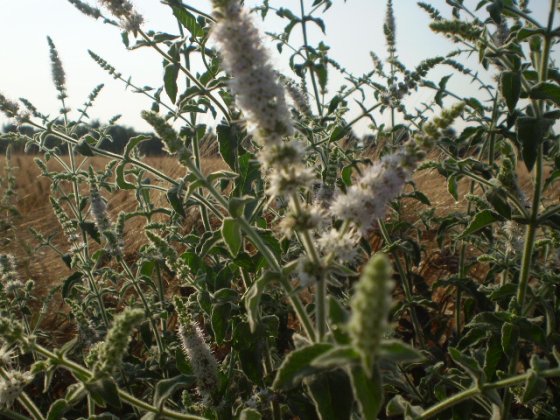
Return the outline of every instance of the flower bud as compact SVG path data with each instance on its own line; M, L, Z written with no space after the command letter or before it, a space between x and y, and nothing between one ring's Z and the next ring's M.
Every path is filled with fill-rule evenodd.
M391 304L391 291L393 283L391 279L392 269L390 260L383 254L378 253L372 257L365 267L356 288L350 304L352 311L348 326L351 342L360 355L365 372L371 375L381 341L387 328L387 319Z

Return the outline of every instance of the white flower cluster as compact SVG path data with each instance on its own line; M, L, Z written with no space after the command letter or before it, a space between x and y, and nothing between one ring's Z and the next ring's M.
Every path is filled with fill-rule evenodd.
M14 294L23 287L23 283L20 280L16 270L17 265L16 260L14 256L10 254L0 254L0 282L2 283L4 290L11 294Z
M337 196L330 209L333 215L342 220L347 220L356 224L362 234L366 234L378 219L383 218L385 214L387 203L397 197L411 174L408 158L403 151L383 158L378 162L364 170L363 174L356 184L351 186L346 194Z
M206 398L210 398L213 393L217 389L219 380L217 375L218 369L217 363L210 349L206 343L201 329L194 323L190 325L186 325L180 324L178 333L181 339L183 351L190 361L193 372L197 380L197 384L200 394Z
M249 129L262 147L258 157L262 167L270 172L268 194L272 196L289 196L297 192L302 188L309 188L314 178L312 171L305 167L303 159L303 147L296 142L283 143L284 138L293 134L294 130L286 101L284 89L270 62L268 54L261 40L260 34L247 11L235 0L214 0L217 21L213 29L212 35L220 47L224 67L233 76L229 86L235 95L238 106L242 110L249 125Z
M235 95L238 106L242 109L249 124L256 137L262 144L279 143L283 136L292 135L293 129L290 115L285 99L284 90L278 81L274 70L270 63L268 54L261 40L260 34L247 11L235 0L219 1L215 1L217 21L212 33L213 37L219 45L224 67L233 77L230 86Z
M16 399L21 395L25 386L33 379L33 375L29 372L23 372L12 370L7 372L7 378L0 378L0 405L10 407Z
M132 3L127 0L100 0L100 3L108 9L113 15L119 19L122 27L126 31L131 31L135 34L139 29L144 20L140 14L134 10Z
M192 318L186 307L179 297L175 297L175 306L179 320L178 335L181 341L183 351L190 363L195 377L196 377L198 390L205 400L209 402L219 385L218 368L218 364L204 338L202 330Z
M358 232L354 230L350 230L342 234L337 230L333 228L323 233L319 238L317 242L318 247L323 254L327 255L332 253L336 259L343 263L351 263L358 257L357 248L360 238L360 236Z

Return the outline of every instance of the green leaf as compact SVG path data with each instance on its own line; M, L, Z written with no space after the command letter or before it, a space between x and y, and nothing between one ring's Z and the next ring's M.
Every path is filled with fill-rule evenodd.
M173 10L173 13L179 21L194 37L203 36L205 32L203 28L199 24L195 16L193 15L183 7L176 6L172 6Z
M127 141L123 154L124 158L128 158L130 154L139 144L143 142L151 139L151 136L142 135L138 135L131 138Z
M329 141L332 142L339 140L348 134L351 130L351 128L347 126L336 126L334 130L332 132Z
M178 90L177 81L179 70L179 66L174 63L170 63L165 66L163 79L165 91L168 96L174 105L175 104Z
M530 368L528 371L528 376L525 382L525 385L521 399L521 403L525 404L531 400L541 395L545 392L547 388L547 384L546 380L538 375L539 374Z
M487 192L486 197L487 199L499 215L509 220L511 218L512 210L507 200L507 196L504 190L500 188L493 188Z
M458 238L463 238L466 236L476 232L497 221L500 220L500 216L490 210L486 209L476 214L463 232Z
M439 86L438 90L434 98L435 102L441 107L443 107L443 101L442 103L443 98L447 95L446 92L446 86L449 80L452 76L452 74L444 76L440 79Z
M539 119L531 117L517 117L516 124L517 137L521 146L523 159L528 170L531 171L536 161L538 148L544 140L545 137L548 131L553 124L555 120L545 119Z
M347 330L346 325L349 315L345 308L341 304L336 298L332 296L328 296L328 309L329 323L332 334L338 344L348 344L350 340L349 339Z
M259 306L261 297L267 285L273 280L280 277L277 273L266 271L263 275L258 278L249 288L245 294L244 297L248 320L251 332L255 332L258 324L259 314Z
M348 420L351 418L352 406L352 392L349 380L346 374L340 370L335 370L310 377L305 379L305 384L315 406L319 419L324 420Z
M238 153L239 138L238 137L236 128L225 124L221 124L217 126L216 130L218 141L219 148L219 152L223 159L228 165L232 170L236 170L236 165Z
M407 420L414 420L419 418L423 412L422 407L418 406L413 406L400 395L395 395L387 404L386 409L386 413L388 417L398 416Z
M477 383L484 378L484 373L479 363L472 357L465 354L456 348L451 347L447 350L449 354L455 363L463 368L473 379Z
M63 284L61 293L63 298L67 298L74 285L81 281L82 277L82 273L80 272L75 272L68 277L67 277Z
M501 93L505 100L510 113L514 111L517 103L519 99L521 92L521 74L518 72L509 71L505 71L501 73L500 80L500 89Z
M519 329L516 325L506 322L502 325L501 334L501 346L504 354L508 355L512 355L518 342L519 336Z
M212 307L211 321L212 329L214 334L214 338L217 344L222 344L225 338L229 324L229 320L231 311L231 305L228 303L219 303Z
M340 96L336 95L332 98L332 99L329 105L327 113L329 114L333 113L341 102L343 102L342 98Z
M503 7L503 3L502 0L494 0L492 4L491 4L486 8L489 13L490 16L494 22L498 25L500 25L502 20L501 15Z
M357 401L361 416L364 420L376 420L383 405L384 393L382 379L379 370L376 366L370 379L361 365L356 365L348 368L350 378L355 399Z
M447 182L447 186L448 192L452 195L456 202L457 200L458 202L458 189L457 176L453 175L448 178Z
M255 197L247 195L240 197L232 197L228 202L228 211L232 217L243 217L245 207L247 204L255 201Z
M127 162L124 159L116 168L116 182L118 187L122 189L129 190L135 189L135 186L127 181L125 177L125 166Z
M516 38L518 41L522 41L532 36L538 35L544 33L544 30L539 28L522 28L517 31Z
M553 83L546 82L542 82L532 87L529 93L530 98L534 99L547 100L552 102L555 104L560 106L560 85Z
M186 214L182 200L180 196L180 191L178 186L174 186L167 191L166 196L173 209L181 216L186 217Z
M341 172L341 178L343 182L346 186L350 186L352 183L352 173L354 168L353 165L348 165L343 168Z
M52 403L46 416L46 420L58 420L63 418L63 414L69 409L69 403L64 399L58 399Z
M74 149L80 153L81 155L89 157L93 157L94 153L87 141L87 139L83 138L85 139L80 139L78 143L75 145Z
M360 355L355 351L353 347L349 346L338 346L340 347L335 347L321 355L312 361L312 365L319 368L331 368L342 367L348 364L351 364L360 360Z
M104 407L108 404L116 408L121 408L121 403L118 394L118 389L113 379L108 377L104 377L83 384L89 394L99 406Z
M316 372L319 369L312 366L312 361L333 348L332 344L322 343L317 343L293 351L285 358L282 364L279 368L275 379L272 386L273 390L288 390L297 386L303 378Z
M235 219L229 218L224 218L222 224L221 231L222 237L232 257L237 256L242 247L243 241L241 229L239 223Z
M391 360L395 362L416 362L424 360L425 358L419 351L415 349L403 342L398 340L383 340L380 345L378 356L385 359Z
M83 221L79 223L80 228L85 232L94 240L98 243L100 243L101 239L100 234L94 222Z
M154 394L153 401L154 406L158 407L162 407L166 400L179 388L183 388L188 387L195 383L195 378L192 376L182 375L182 374L172 378L160 380L161 381L157 382Z
M251 408L244 408L241 412L239 418L239 420L261 420L262 418L261 414L256 410Z

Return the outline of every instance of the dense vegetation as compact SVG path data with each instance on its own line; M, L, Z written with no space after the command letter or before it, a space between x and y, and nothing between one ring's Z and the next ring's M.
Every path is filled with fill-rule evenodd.
M440 11L421 1L417 6L432 17L431 30L449 38L455 47L447 56L428 58L409 70L398 58L392 0L387 1L384 31L388 52L383 60L372 54L372 70L355 76L330 57L327 44L310 45L307 33L310 25L325 26L321 16L329 12L332 0L300 1L297 12L265 1L251 13L238 0L214 0L211 14L176 0L162 1L179 23L179 34L146 31L141 16L127 0L100 0L101 9L77 0L69 0L81 13L122 29L122 40L130 49L150 48L165 67L160 89L138 88L95 52L90 54L103 70L154 102L141 116L151 125L181 176L172 175L143 157L147 134L130 137L123 150L108 148L114 121L102 126L88 123L88 111L102 88L96 87L77 116L67 108L65 74L55 43L48 39L61 114L53 118L40 113L27 98L16 102L0 94L0 109L18 127L0 136L12 145L41 151L34 161L48 184L51 207L59 223L56 234L33 229L35 255L47 248L72 274L35 281L23 278L25 263L10 252L19 235L17 173L9 146L1 187L0 300L0 416L13 419L108 418L243 419L510 418L554 419L560 417L560 334L560 206L557 202L560 150L554 123L560 118L560 74L552 58L560 33L554 19L560 11L557 0L550 0L547 22L536 21L527 0L482 0L472 6L461 0L446 0L450 10ZM279 74L270 64L267 42L255 23L274 14L285 20L284 32L270 35L280 50L289 51L290 75ZM444 65L469 78L479 92L464 98L447 88L448 76L436 83L427 77L431 69ZM429 189L445 189L457 203L456 207L440 206L414 181L425 172L430 178ZM490 85L461 62L471 54L496 78ZM49 328L55 301L69 333L56 337ZM124 190L132 206L116 214L106 204ZM433 90L432 101L418 106L407 99L419 89ZM341 72L349 83L334 92L327 90L330 73ZM218 152L222 168L210 169L201 147ZM363 118L372 121L367 135L359 139L352 127ZM301 29L303 45L292 45L291 33ZM363 111L358 117L349 117L351 100ZM378 115L387 116L388 125L376 123Z

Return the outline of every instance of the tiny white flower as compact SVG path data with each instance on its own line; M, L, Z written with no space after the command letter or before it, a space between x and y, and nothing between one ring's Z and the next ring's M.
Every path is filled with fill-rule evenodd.
M412 156L413 150L409 151L405 149L404 151L385 157L379 162L377 162L364 170L362 175L353 186L349 188L346 194L338 196L331 206L331 213L336 217L342 220L348 220L354 223L364 235L375 224L376 220L384 217L387 204L399 195L410 174L415 162L414 156Z
M303 144L301 142L293 141L292 142L273 144L262 148L257 155L262 167L265 169L287 167L296 164L302 164L305 151Z
M339 231L333 228L323 233L316 242L319 248L325 255L328 254L333 253L338 260L342 262L351 262L355 260L358 254L357 252L357 248L360 238L359 234L355 230L351 230L341 235Z
M33 379L33 375L29 372L22 372L13 370L7 372L7 378L0 378L0 405L2 405L10 407L13 403L21 394L25 386Z
M292 212L288 213L279 223L279 227L284 236L289 238L295 232L316 229L320 229L326 222L325 216L326 217L325 211L319 206L304 206L300 213Z
M308 189L312 184L314 177L312 170L310 168L306 168L302 166L297 165L293 167L278 170L274 170L270 173L269 182L269 187L267 190L267 194L274 196L289 196L300 191L300 189Z
M290 136L293 132L291 117L285 99L284 89L278 81L276 74L270 63L269 57L262 41L261 36L248 12L236 1L219 2L215 1L217 16L217 21L212 32L212 36L219 45L224 67L233 77L230 83L230 88L236 96L236 102L243 112L249 124L249 128L261 144L270 144L279 143L283 136Z
M318 266L311 261L308 257L303 256L298 259L296 270L299 280L301 287L310 287L319 281L324 281L325 271L323 267Z

